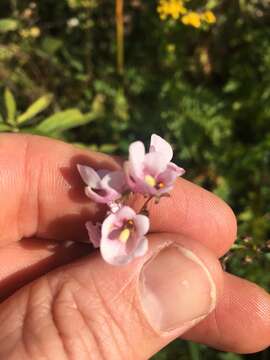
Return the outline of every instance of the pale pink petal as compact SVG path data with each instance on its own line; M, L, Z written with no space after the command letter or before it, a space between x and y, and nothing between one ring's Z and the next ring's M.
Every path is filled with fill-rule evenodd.
M106 217L102 224L101 232L102 238L108 238L109 235L111 231L112 231L117 220L117 215L115 214L110 214L110 215Z
M131 207L127 206L124 206L115 214L120 221L128 220L130 219L134 219L136 215L136 213Z
M102 224L98 223L94 225L91 221L89 221L85 223L88 232L89 238L94 247L97 248L100 246L101 234L101 225Z
M112 265L122 265L126 264L131 261L132 258L131 258L130 254L127 254L125 248L125 244L121 243L120 241L114 240L104 237L102 237L100 245L100 248L101 254L104 260L108 263Z
M100 178L101 179L106 175L111 172L110 170L106 169L99 169L96 171Z
M170 168L176 172L178 176L182 176L185 172L185 169L182 168L172 162L171 161L168 165L168 168Z
M169 186L170 185L175 181L177 177L182 176L185 172L186 171L182 168L173 163L169 163L165 171L158 176L158 181L162 181L163 182Z
M150 224L149 219L147 216L140 214L139 214L133 219L136 229L137 234L140 238L141 237L146 234L149 230Z
M137 178L134 174L130 173L132 172L131 169L130 161L125 161L123 167L126 178L126 181L128 186L131 190L135 192L138 191L136 187L137 187Z
M152 177L158 176L161 172L165 171L168 164L167 157L162 154L163 153L157 152L152 152L145 155L144 166L144 171L145 175L148 174L154 176Z
M150 148L150 152L159 152L163 154L166 158L167 163L170 162L173 156L173 151L171 145L166 141L162 138L156 134L152 134L151 139Z
M129 160L130 172L132 176L139 176L142 172L142 167L144 159L145 153L145 148L143 143L139 141L138 141L131 143L129 147Z
M125 245L126 254L132 254L138 246L139 243L141 239L141 237L139 237L136 228L134 232L128 241Z
M93 191L91 187L90 188L89 186L85 188L85 192L86 196L87 196L92 200L98 203L107 203L113 200L115 200L110 197L107 193L105 190L99 189L98 188L99 193L95 191Z
M115 172L111 172L107 173L101 181L101 187L104 188L109 189L113 189L120 194L124 192L126 189L126 185L125 176L123 171L113 171Z
M143 237L145 238L142 238L138 245L133 254L133 257L140 257L145 255L148 250L148 242L147 238Z
M95 188L97 187L100 181L100 178L97 172L92 168L91 167L78 164L77 167L78 170L83 180L87 185L92 187Z

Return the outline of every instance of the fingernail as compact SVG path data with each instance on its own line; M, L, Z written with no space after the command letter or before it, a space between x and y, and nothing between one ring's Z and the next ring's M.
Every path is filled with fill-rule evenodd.
M201 320L213 310L216 300L216 291L214 282L208 270L199 258L191 251L181 246L176 245L172 245L161 250L158 254L153 256L143 267L141 271L139 287L140 291L140 298L144 313L152 327L158 331L165 332L170 332L174 330L185 331Z

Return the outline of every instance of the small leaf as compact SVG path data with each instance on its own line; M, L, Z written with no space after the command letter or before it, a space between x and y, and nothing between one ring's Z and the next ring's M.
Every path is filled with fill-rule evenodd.
M59 112L49 117L36 126L35 129L36 131L44 134L48 134L57 132L61 132L68 129L83 125L95 119L94 113L82 114L78 109L69 109L64 111Z
M13 130L12 129L9 125L1 123L0 124L0 132L5 132Z
M51 103L53 99L53 95L51 94L47 94L41 97L32 104L24 113L19 116L17 120L18 124L20 124L24 123L29 120L33 118L38 114L46 109Z
M5 33L11 31L16 31L19 25L18 21L15 20L10 18L6 18L4 19L0 19L0 33Z
M6 108L7 114L7 123L11 125L13 125L15 124L16 108L16 102L14 97L11 91L7 88L6 87L4 95Z
M60 49L63 44L62 40L55 37L48 36L44 38L42 42L42 47L44 51L48 54L52 55L57 51Z

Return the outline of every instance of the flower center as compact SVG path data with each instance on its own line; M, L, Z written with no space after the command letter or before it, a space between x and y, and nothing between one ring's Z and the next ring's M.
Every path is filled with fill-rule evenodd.
M133 220L129 219L130 220L127 220L121 232L120 231L119 240L120 241L125 244L129 239L134 228L134 224Z
M160 183L157 183L156 187L157 189L161 189L165 187L165 184L162 182L158 182Z
M164 182L157 182L155 178L154 177L150 175L146 175L144 179L147 185L151 186L152 187L157 189L158 190L164 188L165 186Z
M123 243L125 244L128 240L130 236L131 231L127 228L124 228L121 232L119 236L119 240Z
M150 175L146 175L144 179L147 185L152 186L150 187L155 187L156 185L156 181L154 177Z

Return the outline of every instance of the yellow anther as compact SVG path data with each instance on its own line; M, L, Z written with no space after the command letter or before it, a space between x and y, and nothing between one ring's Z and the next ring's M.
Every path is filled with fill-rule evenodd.
M152 186L150 187L154 187L156 186L156 182L155 178L150 175L146 175L144 179L147 185Z
M119 239L122 243L126 243L128 240L130 236L130 230L127 228L126 228L122 230L120 234Z

